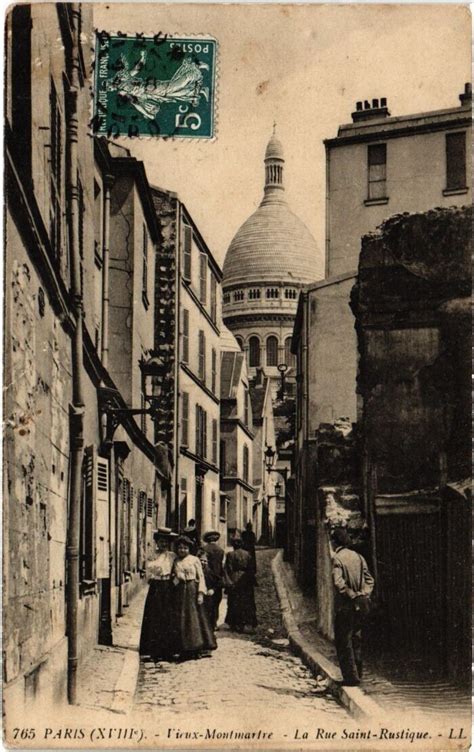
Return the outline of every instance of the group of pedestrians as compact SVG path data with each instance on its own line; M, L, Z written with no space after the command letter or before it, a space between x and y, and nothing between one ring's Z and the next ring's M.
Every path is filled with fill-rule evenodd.
M147 563L148 592L145 604L140 641L140 654L156 660L184 660L209 656L217 647L215 635L222 596L225 591L228 598L226 622L231 630L241 632L254 630L257 624L254 590L256 579L255 537L250 522L241 536L237 533L231 538L232 551L226 554L218 543L221 534L215 530L208 531L200 538L194 520L190 520L180 536L165 528L159 528L154 535L157 549L155 558Z

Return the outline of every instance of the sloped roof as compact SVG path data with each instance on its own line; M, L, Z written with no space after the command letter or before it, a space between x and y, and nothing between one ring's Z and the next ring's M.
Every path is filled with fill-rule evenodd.
M221 358L221 399L236 399L238 386L241 378L244 359L244 354L241 352L223 352Z

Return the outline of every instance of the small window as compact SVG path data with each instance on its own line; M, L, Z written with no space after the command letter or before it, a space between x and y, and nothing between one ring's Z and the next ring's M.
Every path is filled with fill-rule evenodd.
M198 355L198 374L201 381L205 382L206 378L206 343L204 331L200 330L198 337L199 346Z
M207 268L208 270L207 255L202 253L200 255L200 301L202 305L206 305L207 299Z
M278 288L267 288L266 291L266 298L269 299L278 299L279 297L279 292Z
M466 132L446 134L446 190L452 190L461 189L466 187Z
M278 341L277 337L273 336L268 336L266 343L266 362L267 366L278 366Z
M191 281L192 265L192 228L185 224L183 226L183 276L186 281Z
M241 290L237 290L239 291L234 292L234 300L235 302L239 302L244 300L244 292Z
M368 146L368 199L381 199L386 197L386 169L387 153L386 144L374 144Z
M248 292L248 298L251 300L255 300L260 299L261 295L261 293L260 289L250 289Z
M188 446L189 440L189 395L187 392L183 392L182 397L182 411L181 434L181 442L183 446Z
M230 293L227 293L227 292L223 294L223 303L225 304L229 304L231 300L231 298Z
M189 362L189 312L187 309L183 309L183 322L182 345L182 359L183 363L188 364Z
M285 289L285 298L288 299L296 299L297 295L297 290L295 289Z
M226 500L226 496L223 494L221 494L220 499L220 508L219 510L220 520L224 522L226 521L227 505Z
M252 336L249 340L249 367L260 367L260 342L257 336Z

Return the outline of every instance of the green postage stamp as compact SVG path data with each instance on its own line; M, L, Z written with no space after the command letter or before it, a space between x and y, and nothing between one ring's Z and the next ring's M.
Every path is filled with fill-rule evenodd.
M211 38L175 38L158 33L153 38L138 34L132 37L119 32L115 35L98 31L96 38L93 132L110 137L127 136L132 137L149 136L199 138L212 138L215 134L215 103L217 42Z

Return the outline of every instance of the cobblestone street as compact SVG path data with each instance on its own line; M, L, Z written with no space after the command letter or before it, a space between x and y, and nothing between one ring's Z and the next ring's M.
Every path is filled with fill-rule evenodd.
M291 736L299 721L311 729L330 723L332 727L342 725L350 727L353 721L331 696L318 694L317 683L311 673L298 658L293 655L284 636L277 597L272 580L271 562L276 550L263 550L258 552L258 586L256 596L259 625L256 635L239 635L228 631L226 625L221 625L217 634L218 648L211 657L179 664L142 662L135 699L135 712L161 730L160 736L166 737L169 728L190 729L192 724L206 723L206 727L240 728L281 729L282 736ZM221 613L221 622L225 616L225 601Z

